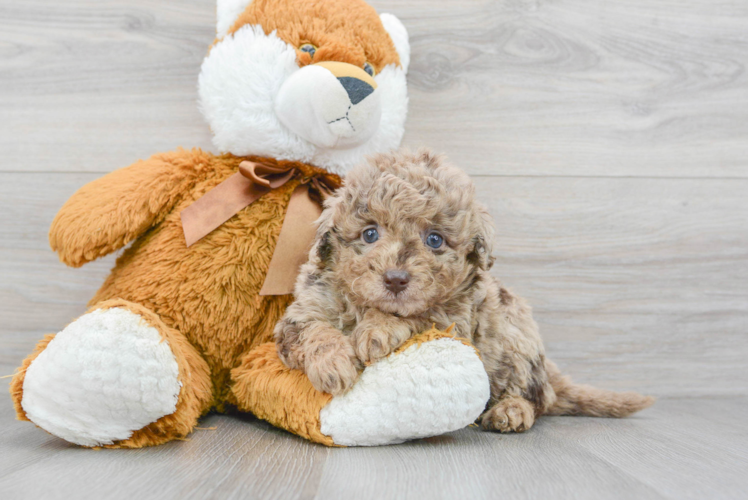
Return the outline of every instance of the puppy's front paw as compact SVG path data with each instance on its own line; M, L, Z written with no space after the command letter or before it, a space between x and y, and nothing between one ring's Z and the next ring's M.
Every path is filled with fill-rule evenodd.
M509 432L523 432L531 428L534 423L535 416L535 412L531 403L525 399L520 397L511 396L502 399L481 416L481 424L483 429L497 431L504 433Z
M389 336L384 332L383 328L371 324L360 325L354 334L355 350L356 356L364 363L368 363L386 356L391 352Z
M407 325L401 324L397 324L393 322L364 321L358 325L353 334L354 349L359 360L365 363L370 363L387 356L410 336L410 330Z
M317 390L335 395L345 392L352 386L359 376L355 354L351 345L346 338L333 338L317 347L314 352L307 356L305 362L305 372L312 384Z

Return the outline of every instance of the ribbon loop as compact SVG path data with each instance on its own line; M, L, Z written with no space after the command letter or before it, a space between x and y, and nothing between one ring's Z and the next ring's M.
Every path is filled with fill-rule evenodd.
M201 239L217 228L241 210L249 205L271 190L282 186L292 178L297 171L294 167L285 168L266 165L248 161L243 161L239 167L239 171L212 189L181 212L181 217L186 244L188 247Z
M200 197L180 213L186 244L189 247L210 233L243 209L267 193L284 185L300 170L292 166L282 167L245 160L239 164L238 171ZM325 199L335 187L324 177L305 177L292 194L278 239L260 295L283 295L292 293L299 267L305 262L315 234L314 222L321 213L320 198Z
M295 173L296 169L292 167L276 167L250 161L242 161L239 165L239 171L243 177L261 186L271 189L275 189L285 184Z

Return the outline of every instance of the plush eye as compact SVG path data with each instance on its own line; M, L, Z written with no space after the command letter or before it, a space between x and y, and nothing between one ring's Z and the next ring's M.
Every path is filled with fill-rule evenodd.
M431 232L433 233L428 234L425 241L428 246L434 249L438 249L443 245L444 239L441 235L435 232Z
M364 71L373 77L375 73L375 71L373 67L370 63L366 62L363 67Z
M370 228L365 228L362 232L362 238L365 243L370 244L376 242L379 238L379 234L376 228L372 227L368 227Z
M300 46L299 49L301 51L309 54L311 58L313 58L316 52L316 47L311 44L307 43Z

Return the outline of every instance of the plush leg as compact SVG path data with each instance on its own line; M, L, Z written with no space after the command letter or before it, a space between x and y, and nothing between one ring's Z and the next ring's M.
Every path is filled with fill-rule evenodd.
M331 395L316 390L302 371L286 367L279 359L275 343L264 343L241 358L240 365L231 371L232 385L232 402L239 410L252 413L259 418L263 419L278 427L285 429L309 440L330 446L334 445L333 440L320 431L319 411L332 399Z
M241 409L310 440L327 445L364 446L391 444L451 432L474 422L484 409L490 393L487 374L475 349L469 343L437 330L430 330L414 337L388 356L367 367L349 391L334 397L316 390L301 371L287 368L278 358L275 343L264 344L246 354L232 373L234 403Z
M56 335L47 335L25 360L11 383L11 392L19 419L31 421L52 434L78 445L134 448L159 444L188 435L200 416L210 407L212 395L208 365L179 332L166 326L157 315L142 306L122 300L111 300L99 303Z

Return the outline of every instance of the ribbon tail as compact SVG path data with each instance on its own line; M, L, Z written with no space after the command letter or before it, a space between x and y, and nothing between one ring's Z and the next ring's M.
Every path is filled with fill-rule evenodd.
M293 292L299 269L308 259L308 253L315 237L316 229L314 223L322 213L322 208L309 197L309 186L305 184L297 187L291 196L279 237L272 257L260 295L285 295Z

